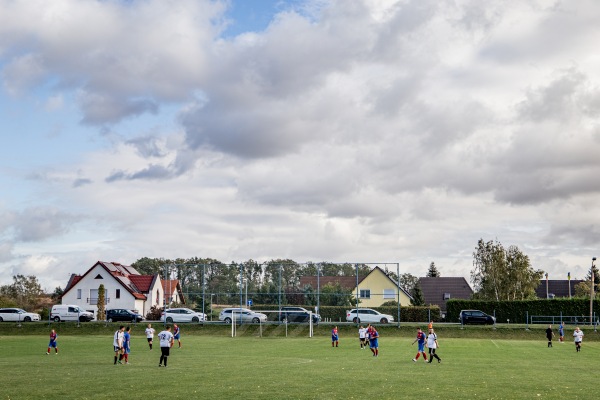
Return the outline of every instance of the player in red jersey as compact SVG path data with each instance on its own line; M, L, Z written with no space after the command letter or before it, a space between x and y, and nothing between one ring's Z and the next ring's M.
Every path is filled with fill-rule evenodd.
M58 354L57 337L58 336L54 329L52 329L50 333L50 340L48 345L47 352L46 354L49 355L52 347L53 348L55 349L55 354Z

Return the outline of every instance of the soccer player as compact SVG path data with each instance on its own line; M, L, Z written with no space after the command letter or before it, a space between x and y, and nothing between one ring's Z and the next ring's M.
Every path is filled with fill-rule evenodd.
M374 326L369 325L370 330L369 332L369 336L370 348L373 354L373 356L378 357L378 341L379 335L377 331Z
M125 364L129 364L128 359L128 358L130 351L130 339L131 337L130 332L130 328L131 327L127 326L124 333L123 340L123 357L125 361Z
M178 342L178 347L181 348L182 346L180 338L180 329L178 325L176 324L175 323L173 327L174 329L174 333L173 331L174 339L176 339Z
M170 349L174 342L174 337L171 332L171 328L168 324L165 329L158 334L159 342L160 340L161 355L158 367L162 367L163 362L164 360L164 367L167 367L167 360L170 353Z
M559 326L558 331L559 329L559 342L564 343L564 320Z
M331 333L332 343L332 347L338 347L339 342L338 327L336 326L332 329Z
M583 340L584 333L578 328L580 327L576 327L576 328L573 335L576 348L576 352L580 352L582 340Z
M367 343L367 328L365 328L362 324L359 329L359 334L360 348L363 349L366 347Z
M552 330L552 325L549 325L545 332L546 332L546 336L548 340L548 346L546 347L553 347L552 344L552 339L554 335L554 333Z
M429 349L429 357L430 355L429 363L432 363L434 356L438 361L439 364L442 361L436 353L436 349L440 347L437 341L437 335L435 334L433 329L429 329L429 334L427 337L427 346Z
M416 362L421 354L422 354L425 362L427 362L427 357L424 349L425 347L425 342L426 336L424 332L423 332L421 328L417 328L417 335L415 341L414 340L412 344L413 346L415 342L418 342L418 352L412 362Z
M119 365L120 364L123 357L123 348L124 330L124 326L121 325L117 331L115 332L114 337L113 344L115 353L114 360L114 365L116 365L118 360Z
M57 337L58 336L54 329L52 329L50 333L50 340L48 345L47 352L46 354L49 355L52 347L53 348L55 349L55 355L57 355L58 354Z
M146 327L145 331L147 338L148 343L150 350L152 350L153 338L155 331L155 329L151 327L151 324L148 324L147 329Z

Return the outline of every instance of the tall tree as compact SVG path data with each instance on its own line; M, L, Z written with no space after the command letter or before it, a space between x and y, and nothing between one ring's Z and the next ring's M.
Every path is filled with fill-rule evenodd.
M515 245L505 249L499 241L484 242L481 238L473 254L474 259L473 264L474 268L471 272L471 279L478 298L482 299L499 301L504 300L522 300L535 295L535 289L543 275L543 271L533 269L530 264L529 257L524 254Z
M441 276L439 272L436 267L434 262L431 262L426 276L429 277L439 277Z
M413 298L412 304L415 306L423 306L425 303L422 291L419 283L417 282L413 289L410 293Z
M7 285L0 287L0 295L2 295L12 299L18 306L27 310L33 310L38 304L40 298L44 293L36 277L32 275L28 276L21 275L13 276L13 282L11 285Z
M105 311L105 288L103 284L100 284L98 288L98 292L97 307L98 308L97 315L97 319L98 321L102 321L104 320L106 316Z

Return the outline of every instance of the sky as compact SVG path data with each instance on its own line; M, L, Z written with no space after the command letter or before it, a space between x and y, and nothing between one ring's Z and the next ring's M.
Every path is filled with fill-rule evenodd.
M35 275L47 291L66 284L70 273L83 273L99 260L130 264L143 257L171 258L210 257L225 262L287 258L300 262L398 263L401 272L423 277L433 261L442 276L470 276L477 240L496 240L506 247L515 245L530 258L532 267L547 272L550 279L585 278L593 256L600 256L600 111L600 6L596 0L557 1L535 0L492 1L468 0L211 0L0 0L0 285L10 284L15 274Z

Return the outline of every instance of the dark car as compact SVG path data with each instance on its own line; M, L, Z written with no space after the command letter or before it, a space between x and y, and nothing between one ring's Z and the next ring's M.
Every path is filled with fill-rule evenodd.
M132 311L127 309L111 309L106 311L106 319L108 322L125 321L136 322L140 322L143 320L143 316Z
M459 315L459 319L462 324L495 324L496 320L495 317L489 315L479 310L462 310Z
M278 315L278 320L282 322L309 322L310 312L304 308L300 307L284 306L286 307L282 307ZM321 318L320 315L313 313L312 316L312 321L314 324L318 324Z

